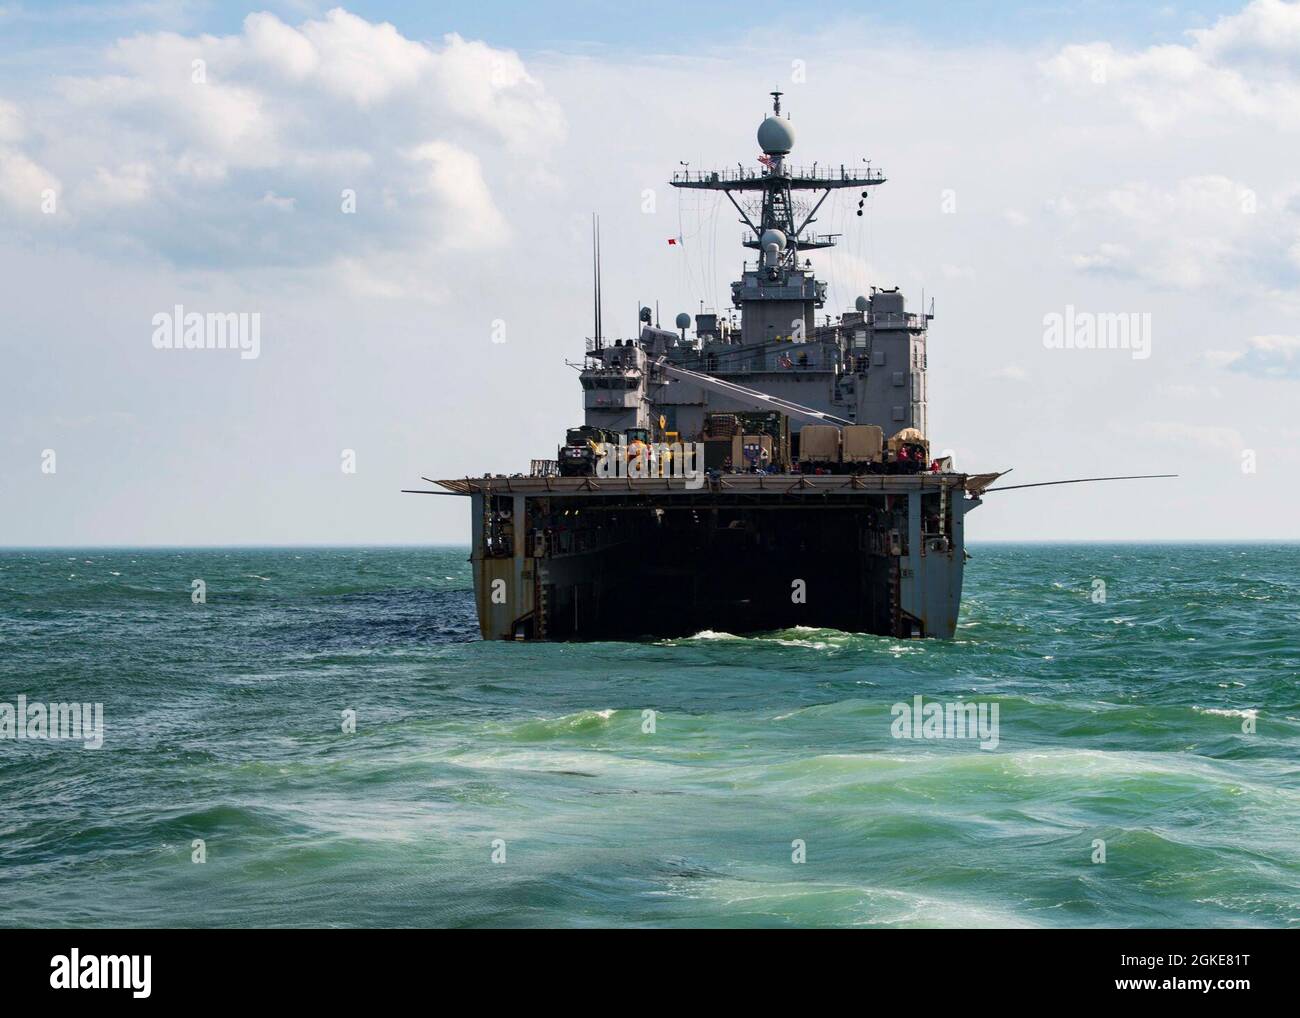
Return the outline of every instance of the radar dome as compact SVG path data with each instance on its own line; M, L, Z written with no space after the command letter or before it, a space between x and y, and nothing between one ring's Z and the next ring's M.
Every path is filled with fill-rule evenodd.
M675 320L677 329L685 329L689 327L691 323L691 318L688 313L682 312L677 315Z
M790 152L794 143L794 134L792 126L789 121L775 116L767 116L758 129L757 139L761 149L768 155L783 155Z
M855 307L858 312L865 313L869 307L869 302L865 296L858 296L855 301Z
M773 228L765 231L762 235L760 242L762 248L767 251L773 244L778 251L785 249L787 242L787 238L784 232L777 229Z

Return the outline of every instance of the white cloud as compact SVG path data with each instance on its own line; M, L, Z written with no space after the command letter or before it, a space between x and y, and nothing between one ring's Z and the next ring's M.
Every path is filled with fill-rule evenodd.
M1258 60L1265 57L1272 57L1292 66L1300 66L1300 4L1282 2L1278 0L1257 0L1238 13L1221 17L1211 29L1192 29L1188 32L1196 41L1197 47L1208 57L1219 61L1240 60Z
M1104 241L1088 252L1075 254L1072 259L1073 266L1084 271L1104 271L1115 272L1123 270L1133 262L1132 254L1125 246Z
M1080 271L1140 280L1177 290L1212 286L1230 290L1267 290L1300 278L1300 263L1292 258L1293 237L1300 231L1300 208L1290 187L1262 197L1244 183L1217 174L1184 178L1167 187L1139 180L1101 191L1072 193L1048 203L1048 211L1054 213L1076 249L1070 260Z
M525 154L543 154L558 141L562 134L562 119L557 105L546 100L537 81L529 74L520 58L512 52L494 49L482 42L468 41L453 33L446 36L444 48L438 52L432 71L441 91L460 115L499 134L511 150Z
M61 183L52 173L22 151L19 145L26 133L23 113L16 104L0 98L0 210L8 209L17 221L33 219L41 214L45 193L51 189L57 195Z
M291 80L302 81L319 67L321 58L317 47L302 33L285 24L271 13L252 13L245 19L244 28L253 58L258 62L273 67Z
M1211 364L1256 377L1270 379L1300 379L1300 336L1290 335L1263 335L1249 338L1244 351L1211 351L1207 356Z
M18 220L34 219L42 214L43 194L51 189L57 195L60 189L59 180L45 169L20 152L0 147L0 204L0 210L7 207Z
M98 166L93 177L79 185L73 199L74 203L87 208L129 205L141 202L150 196L153 183L153 170L148 164L137 162L110 169Z
M416 86L432 67L436 58L428 47L405 38L389 23L374 24L340 9L333 9L321 21L307 22L301 34L312 48L316 57L313 62L305 49L297 48L294 66L304 73L312 72L325 89L337 96L368 107Z
M290 212L294 211L296 204L296 199L291 197L280 196L271 191L267 191L260 200L262 204L266 206L282 212Z
M1068 45L1041 65L1049 77L1075 92L1121 103L1146 127L1159 131L1210 118L1247 117L1291 132L1300 128L1300 4L1269 0L1255 0L1240 12L1220 18L1212 28L1189 31L1189 44L1159 45L1128 52L1105 42Z
M23 137L24 129L21 113L18 107L12 103L0 99L0 144L17 142Z
M497 246L508 238L509 231L482 177L479 161L474 154L445 141L430 141L410 152L410 160L427 166L425 190L437 196L439 202L450 214L446 216L438 235L430 238L430 242L454 249Z
M29 220L42 188L66 181L63 211L86 248L159 257L187 266L315 266L331 272L337 262L398 253L426 261L441 251L494 247L509 235L494 191L516 175L536 179L566 131L563 114L515 53L450 35L437 46L405 38L395 27L337 9L294 27L267 13L249 14L240 33L226 36L143 33L117 41L89 72L50 80L29 111L0 98L0 219L8 206L12 225ZM271 218L258 213L268 205L304 214ZM345 190L355 194L355 216L343 212Z

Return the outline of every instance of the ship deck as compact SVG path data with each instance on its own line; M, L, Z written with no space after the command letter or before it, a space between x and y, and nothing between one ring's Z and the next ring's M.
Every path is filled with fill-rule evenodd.
M923 473L908 475L879 475L730 474L707 478L700 483L681 478L520 477L491 476L436 480L436 484L454 494L499 496L514 495L594 499L634 496L670 496L674 499L695 496L744 495L755 499L865 494L903 494L977 489L987 476L956 473Z

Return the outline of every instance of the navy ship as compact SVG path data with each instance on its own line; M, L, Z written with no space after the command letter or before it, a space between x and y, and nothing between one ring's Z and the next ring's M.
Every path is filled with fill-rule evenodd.
M795 130L775 91L771 111L757 127L757 163L719 171L678 171L670 183L676 188L722 192L739 215L749 252L726 313L678 314L674 329L661 328L648 307L641 309L639 335L608 341L601 323L599 232L593 227L594 335L587 337L580 375L584 422L567 430L554 455L532 460L529 475L468 477L431 482L471 500L473 586L484 639L583 640L671 637L709 630L739 633L805 626L905 637L952 637L957 624L965 560L965 520L997 473L967 475L930 451L927 415L928 314L910 310L898 288L874 288L837 316L822 314L827 292L808 255L835 245L836 237L813 230L824 202L835 191L860 192L859 206L887 178L867 162L807 168L793 163Z

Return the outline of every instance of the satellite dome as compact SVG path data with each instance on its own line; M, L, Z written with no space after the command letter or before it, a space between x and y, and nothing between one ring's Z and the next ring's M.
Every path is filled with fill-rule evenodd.
M794 143L794 134L792 126L789 121L775 116L767 116L757 130L757 139L761 149L768 155L783 155L790 152Z
M689 327L691 323L691 318L688 313L682 312L677 315L675 321L678 329L685 329Z
M784 250L787 244L787 238L784 232L780 230L772 228L764 231L760 240L760 244L763 250L768 250L773 244L778 251Z
M865 313L868 309L870 305L866 297L862 296L858 296L855 301L855 307L858 312Z

